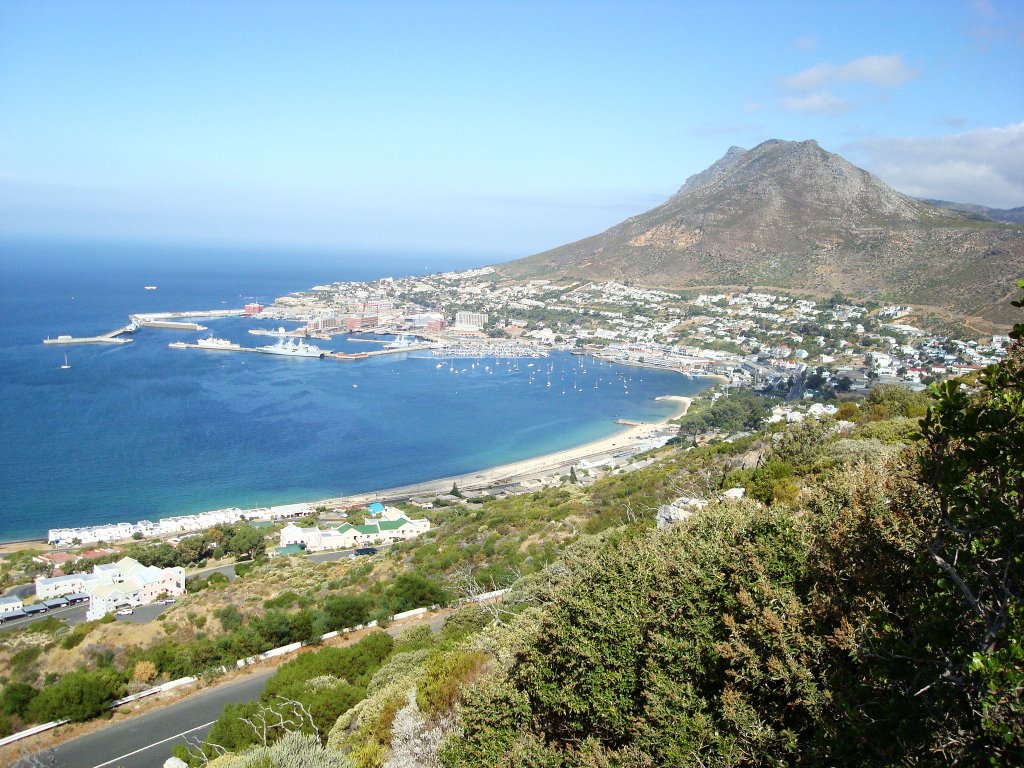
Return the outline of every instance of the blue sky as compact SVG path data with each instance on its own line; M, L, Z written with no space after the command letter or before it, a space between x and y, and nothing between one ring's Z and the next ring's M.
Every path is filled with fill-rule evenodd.
M0 234L13 235L438 250L510 256L531 254L596 232L660 202L733 145L749 147L769 138L815 139L908 193L1006 207L1024 205L1024 2L995 0L968 2L362 2L0 2Z

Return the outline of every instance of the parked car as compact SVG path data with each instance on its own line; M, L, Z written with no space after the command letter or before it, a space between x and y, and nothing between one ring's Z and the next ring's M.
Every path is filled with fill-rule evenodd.
M174 598L164 598L155 602L159 605L168 605L173 604L176 602Z
M132 615L134 612L133 608L122 608L117 611L115 615L124 616Z
M377 553L378 549L374 547L362 547L354 550L355 554L360 555L372 555Z

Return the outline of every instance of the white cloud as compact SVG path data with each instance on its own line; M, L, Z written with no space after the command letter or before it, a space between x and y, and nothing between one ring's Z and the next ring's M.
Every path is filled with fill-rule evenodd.
M783 98L780 102L781 106L786 110L823 114L839 114L849 111L852 107L851 103L827 91L820 91L804 96L791 96Z
M904 137L865 140L850 144L843 150L855 161L901 191L914 196L980 204L998 208L1009 208L1024 205L1024 122L1003 127L978 129L943 137Z
M791 90L811 90L835 83L863 83L883 87L891 87L903 84L917 76L918 70L907 65L899 54L879 54L859 58L840 65L828 63L820 63L804 70L786 79L785 83Z

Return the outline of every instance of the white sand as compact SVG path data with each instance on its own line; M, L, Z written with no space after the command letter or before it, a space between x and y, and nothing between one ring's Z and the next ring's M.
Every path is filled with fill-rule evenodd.
M693 398L681 396L665 396L657 399L679 403L676 412L659 421L632 426L612 436L564 450L475 472L427 481L421 483L331 499L316 503L329 506L353 506L381 499L447 493L455 482L461 490L477 490L491 486L543 475L547 475L585 460L624 450L643 442L659 432L668 422L685 414Z

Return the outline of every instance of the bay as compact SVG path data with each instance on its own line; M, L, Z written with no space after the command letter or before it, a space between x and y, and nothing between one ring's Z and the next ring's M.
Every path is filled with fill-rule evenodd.
M170 341L194 341L203 334L141 329L129 345L45 346L40 341L49 334L93 335L123 325L131 312L234 308L337 280L365 280L479 266L485 259L447 254L304 252L88 243L6 241L0 251L0 540L40 537L51 527L151 519L230 506L252 507L319 499L457 475L562 449L607 436L621 429L614 419L653 420L669 414L674 406L654 400L659 395L696 393L708 384L669 372L602 365L563 353L533 362L451 360L438 369L437 359L421 352L350 362L167 348ZM216 336L253 346L248 328L278 324L231 317L203 322ZM339 338L319 346L349 351L375 348ZM71 367L60 369L66 353Z

